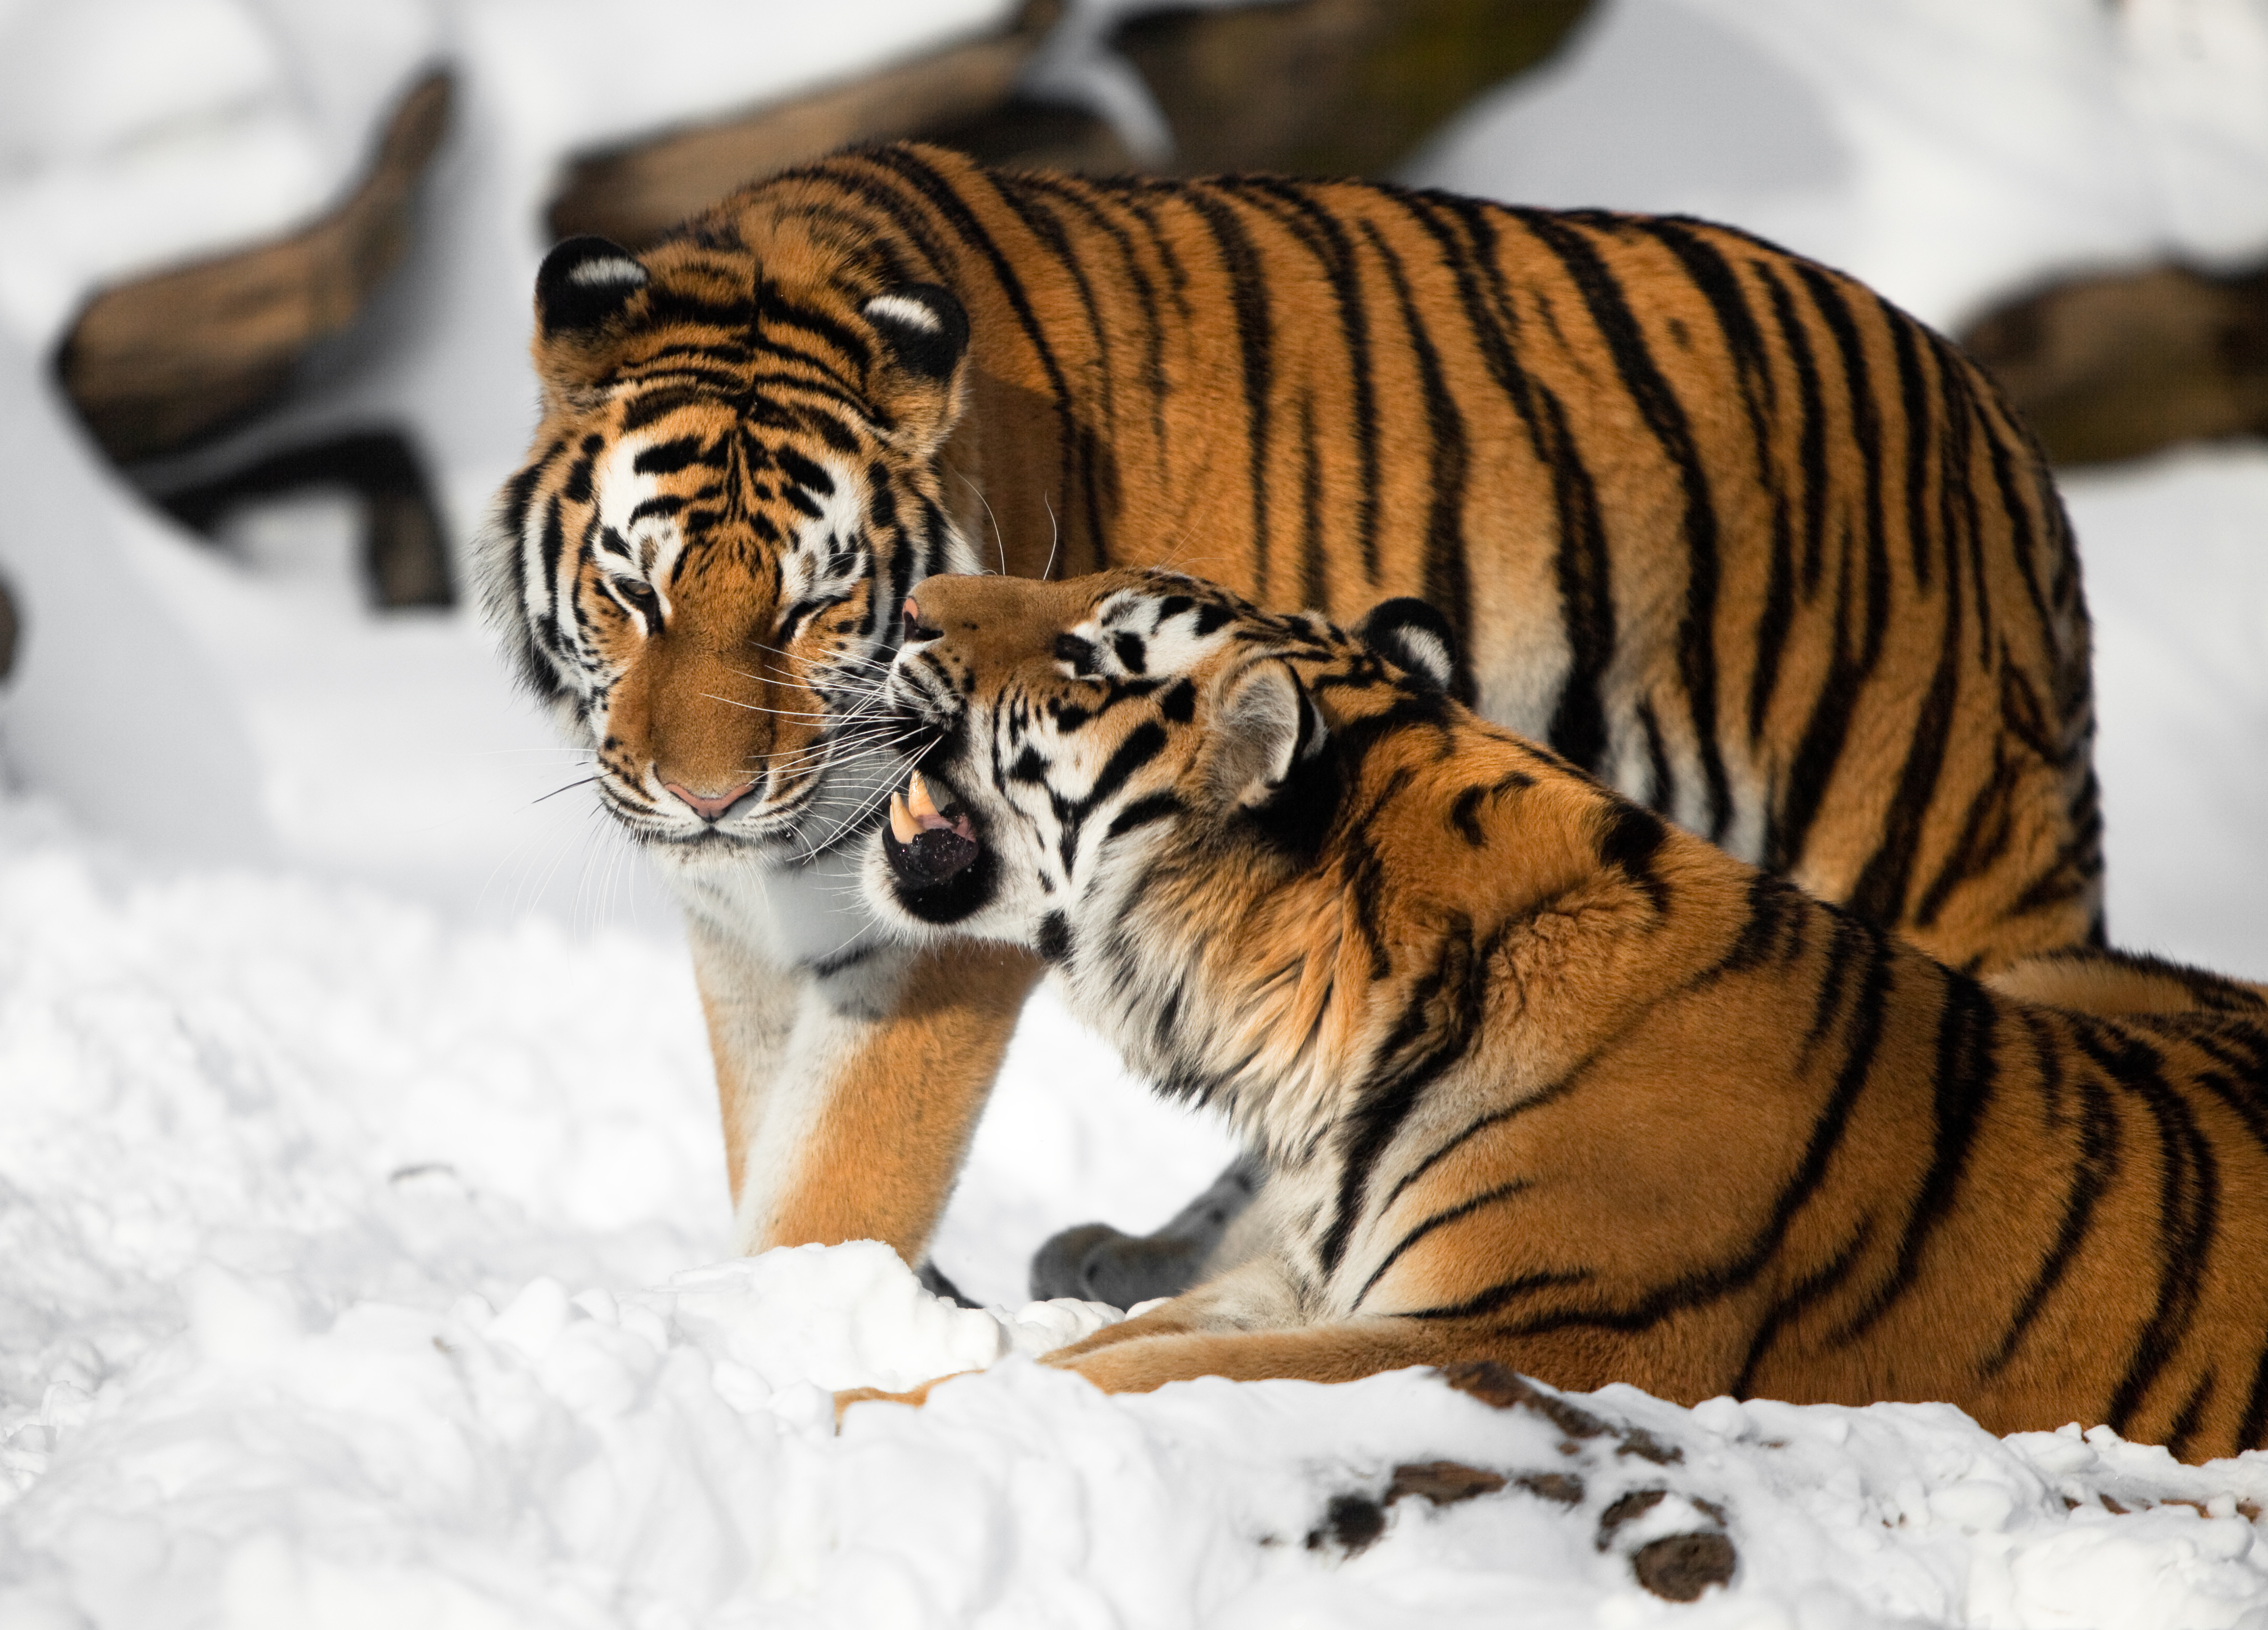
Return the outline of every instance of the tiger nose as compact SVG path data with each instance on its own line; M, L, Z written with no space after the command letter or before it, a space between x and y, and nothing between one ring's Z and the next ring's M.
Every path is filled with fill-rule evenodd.
M712 797L703 796L674 782L664 782L665 789L692 809L706 822L714 823L723 818L733 805L755 791L756 782L753 780Z

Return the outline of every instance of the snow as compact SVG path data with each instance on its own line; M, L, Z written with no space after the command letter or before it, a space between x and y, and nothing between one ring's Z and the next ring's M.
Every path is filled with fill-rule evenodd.
M1992 1437L1945 1406L1670 1406L1620 1387L1578 1401L1606 1424L1584 1438L1409 1372L1337 1388L1202 1382L1113 1399L1030 1358L1108 1316L1079 1304L1022 1305L1024 1261L1051 1230L1092 1218L1154 1226L1227 1158L1220 1132L1152 1098L1043 992L1027 1015L935 1251L985 1310L941 1304L871 1244L717 1262L728 1221L705 1041L674 917L571 782L583 773L513 694L482 633L460 615L364 613L340 512L318 499L244 516L215 553L134 501L71 428L38 356L90 282L300 219L351 175L371 121L435 52L456 64L463 96L409 261L279 435L388 417L412 426L462 526L518 453L533 399L522 355L543 189L572 148L845 72L998 21L1003 4L645 8L493 0L20 4L0 8L0 562L28 619L20 666L0 706L0 1626L90 1626L1149 1625L2021 1626L2268 1626L2268 1551L2242 1509L2268 1508L2268 1455L2190 1468L2098 1430ZM1629 0L1609 4L1562 66L1499 97L1425 159L1426 177L1533 201L1699 209L1859 270L1940 323L2058 268L2176 251L2207 259L2268 250L2268 6L2240 0ZM2094 603L2112 929L2119 940L2268 979L2268 870L2253 839L2268 792L2268 451L2251 444L2066 478ZM1636 1587L1636 1546L1721 1524L1740 1560L1732 1587L1673 1606ZM1446 1458L1514 1479L1461 1504L1397 1500L1366 1549L1333 1540L1332 1513L1383 1499L1395 1466ZM987 1366L914 1410L862 1405L834 1435L827 1392ZM1581 1478L1572 1505L1521 1488L1539 1472ZM1664 1493L1631 1522L1605 1523L1624 1494ZM144 200L179 176L175 213Z

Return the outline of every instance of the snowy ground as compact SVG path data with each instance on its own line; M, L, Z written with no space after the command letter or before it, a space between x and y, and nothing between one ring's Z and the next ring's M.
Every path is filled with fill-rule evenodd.
M1072 1306L1021 1309L1023 1263L1056 1226L1160 1221L1219 1167L1215 1131L1152 1101L1042 995L1028 1016L937 1248L993 1312L955 1310L877 1247L715 1263L726 1217L706 1048L674 924L651 883L570 790L579 774L505 687L483 638L460 618L379 620L358 609L341 516L313 503L247 518L225 556L195 548L136 504L66 430L33 359L59 261L30 267L0 217L0 557L30 614L30 660L0 708L0 1626L1222 1625L2268 1626L2268 1455L2183 1469L2155 1450L2067 1434L1994 1439L1946 1408L1582 1400L1605 1428L1494 1408L1419 1374L1342 1387L1204 1383L1106 1400L1028 1355L1102 1316ZM1876 280L1940 322L2074 261L2268 249L2268 8L2256 0L1623 0L1557 70L1476 113L1422 167L1429 178L1538 201L1698 209L1730 216ZM2268 979L2268 450L2206 450L2068 481L2097 633L2113 930L2121 940ZM446 159L431 209L508 242L428 244L307 422L407 414L468 510L516 450L527 388L512 372L549 144L659 117L666 80L630 57L606 65L599 0L538 64L524 4L231 7L296 19L278 55L221 30L241 131L275 135L291 108L369 105L427 48L469 54L470 132ZM1651 1540L1721 1531L1739 1560L1731 1589L1676 1607L1637 1586L1631 1560ZM1352 1548L1398 1466L1449 1459L1510 1479L1499 1492L1383 1509L1382 1537ZM825 1391L998 1361L919 1412L855 1411L839 1439ZM63 136L8 113L0 83L0 217L8 187ZM735 83L711 62L711 105L791 80L779 60ZM152 137L92 136L61 158L126 165Z

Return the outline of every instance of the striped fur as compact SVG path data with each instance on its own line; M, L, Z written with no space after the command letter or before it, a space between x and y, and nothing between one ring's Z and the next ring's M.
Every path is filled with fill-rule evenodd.
M2268 1002L2261 988L2102 951L2020 962L1984 983L1671 825L1392 661L1410 642L1259 611L1217 588L1165 572L1122 570L1055 585L946 576L917 590L920 620L889 684L894 707L932 740L918 764L929 798L983 855L942 884L906 870L895 835L879 835L865 865L868 893L909 939L970 933L1036 948L1053 961L1071 1005L1167 1092L1224 1112L1269 1164L1254 1254L1209 1283L1052 1358L1116 1391L1205 1374L1336 1380L1404 1365L1490 1357L1564 1387L1627 1381L1685 1403L1722 1393L1835 1402L1949 1399L1995 1432L2100 1421L2199 1457L2268 1443Z
M2066 521L2039 458L1990 385L1956 350L1849 280L1728 230L1685 220L1535 211L1351 182L1095 180L990 173L941 150L899 145L834 158L749 188L639 256L588 239L556 250L538 286L542 417L529 460L501 494L483 554L488 603L531 685L596 756L600 800L659 858L687 903L711 1024L744 1248L870 1231L918 1257L958 1156L910 1172L886 1132L861 1143L845 1104L877 1101L868 1062L918 1053L941 1085L921 1115L929 1149L958 1149L983 1103L1009 1020L1037 965L1004 959L937 1049L913 993L932 984L843 904L850 852L897 772L899 743L858 709L861 679L895 649L897 600L927 573L986 567L1028 577L1123 564L1184 563L1262 602L1309 604L1347 620L1387 597L1419 594L1442 611L1469 662L1460 687L1477 706L1685 826L1975 969L2100 939L2100 880L2085 614Z

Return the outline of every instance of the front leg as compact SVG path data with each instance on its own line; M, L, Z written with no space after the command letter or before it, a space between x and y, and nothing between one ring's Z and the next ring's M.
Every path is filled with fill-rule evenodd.
M909 1264L922 1263L1026 998L1042 969L1035 957L1014 949L970 943L923 948L879 947L830 972L803 972L774 964L746 943L696 920L691 928L696 968L714 1055L735 1215L734 1249L750 1254L777 1246L873 1237L889 1245Z

